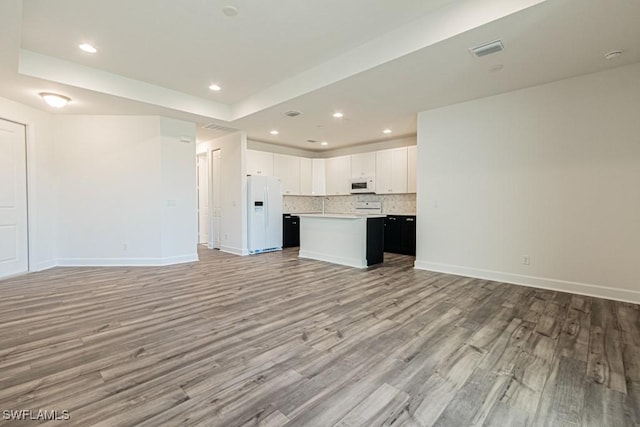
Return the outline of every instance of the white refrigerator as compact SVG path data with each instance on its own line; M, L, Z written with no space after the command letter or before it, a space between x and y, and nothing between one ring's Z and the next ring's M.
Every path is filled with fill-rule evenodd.
M279 178L267 176L247 175L247 181L248 185L247 189L248 199L248 245L249 253L253 254L270 251L282 250L282 226L283 222L282 209L282 184Z

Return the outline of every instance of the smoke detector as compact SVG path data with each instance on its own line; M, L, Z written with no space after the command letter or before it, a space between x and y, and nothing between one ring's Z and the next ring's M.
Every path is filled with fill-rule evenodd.
M483 57L504 50L504 43L500 40L494 40L496 41L487 42L469 49L472 54L477 57Z
M295 117L300 115L301 113L299 111L291 110L286 112L285 111L285 116L291 117Z

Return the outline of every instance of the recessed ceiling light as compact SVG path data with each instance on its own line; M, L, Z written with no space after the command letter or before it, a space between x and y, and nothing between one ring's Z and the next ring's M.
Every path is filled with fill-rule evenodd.
M234 6L230 5L227 5L222 8L222 11L226 16L231 17L237 16L239 12L238 13L238 9Z
M612 60L617 58L621 56L622 55L622 51L620 50L615 51L609 52L604 55L604 58L608 60Z
M215 91L220 91L221 89L221 87L219 85L215 84L211 84L209 87L210 90Z
M271 130L270 133L272 135L278 135L279 133L279 131L277 130Z
M48 105L55 108L61 108L63 107L72 100L68 97L53 93L44 92L39 94Z
M323 140L320 144L323 146L327 146L328 144L328 142L324 141Z
M335 112L333 115L334 118L341 118L343 117L343 113L339 112Z
M388 134L392 133L392 130L390 129L384 129L383 132L384 134Z
M91 44L83 43L84 44L80 44L79 47L82 51L89 53L96 53L97 51L97 49L93 46Z

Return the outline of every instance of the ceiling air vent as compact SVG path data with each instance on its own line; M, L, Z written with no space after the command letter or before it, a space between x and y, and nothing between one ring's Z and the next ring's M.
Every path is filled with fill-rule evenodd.
M201 127L203 128L216 131L227 132L229 133L238 131L238 129L221 125L219 125L215 123L210 123Z
M470 48L470 51L477 57L481 57L489 55L498 52L502 51L504 48L503 42L500 40L496 40L491 42L485 43L475 47Z
M299 111L291 110L286 112L285 111L285 116L291 117L295 117L301 114Z

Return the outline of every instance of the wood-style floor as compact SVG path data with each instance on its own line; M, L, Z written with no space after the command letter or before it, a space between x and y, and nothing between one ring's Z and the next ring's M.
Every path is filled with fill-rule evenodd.
M58 268L0 282L0 419L4 410L69 410L70 420L44 423L50 425L342 426L456 426L479 425L516 426L631 426L640 424L640 309L636 305L428 272L412 270L413 258L387 254L385 264L365 271L297 258L296 250L240 258L216 251L201 250L199 263L159 268ZM39 421L0 421L5 424L36 425Z

